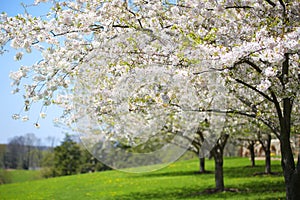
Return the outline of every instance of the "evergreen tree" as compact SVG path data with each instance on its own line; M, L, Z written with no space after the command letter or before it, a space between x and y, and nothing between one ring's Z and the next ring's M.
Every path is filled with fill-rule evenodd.
M73 141L70 135L66 135L61 145L54 148L54 163L55 173L54 171L55 176L60 176L76 174L80 172L81 160L81 151L80 147L77 143Z

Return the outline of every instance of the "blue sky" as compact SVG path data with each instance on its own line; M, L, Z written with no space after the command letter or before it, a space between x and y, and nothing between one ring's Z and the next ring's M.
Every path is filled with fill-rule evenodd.
M11 116L16 113L19 113L22 109L24 103L23 102L22 94L11 94L12 87L10 85L11 81L9 78L9 72L18 70L21 65L30 65L36 61L36 56L40 56L35 53L25 56L23 60L18 62L14 61L14 49L8 48L10 52L0 55L0 93L1 97L0 112L0 143L7 143L9 139L15 136L25 135L27 133L34 133L37 137L41 139L43 144L46 145L50 143L46 138L49 136L57 138L57 144L59 144L59 140L61 140L66 132L72 132L61 128L55 127L53 123L53 119L60 116L61 112L59 109L53 106L47 109L47 117L39 121L41 126L39 129L35 128L33 124L35 123L39 114L41 106L37 104L33 106L31 111L28 113L30 120L26 122L13 120ZM0 12L6 12L10 16L14 16L19 13L24 13L23 7L21 6L21 2L28 4L32 4L35 0L0 0ZM39 13L45 13L48 6L45 5L37 7L29 7L28 12L34 15L39 15Z

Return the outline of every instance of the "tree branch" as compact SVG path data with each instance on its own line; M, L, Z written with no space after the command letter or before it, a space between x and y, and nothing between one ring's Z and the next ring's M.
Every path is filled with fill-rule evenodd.
M239 79L235 79L235 81L247 87L263 96L264 98L271 102L273 102L273 99L268 96L268 95L263 92L260 91L255 87Z
M254 118L256 117L256 114L252 114L245 112L237 110L226 110L210 109L198 109L200 110L195 110L193 111L200 112L208 112L215 113L230 114L236 114L249 117Z
M279 0L280 3L284 10L284 14L286 10L286 6L284 2L282 1L284 0Z
M254 7L249 6L228 6L224 8L227 9L250 9Z
M249 65L253 68L259 73L262 73L262 70L254 63L247 59L248 60L246 60L243 62Z
M266 0L267 4L268 3L273 7L277 6L276 5L276 3L275 3L270 0Z

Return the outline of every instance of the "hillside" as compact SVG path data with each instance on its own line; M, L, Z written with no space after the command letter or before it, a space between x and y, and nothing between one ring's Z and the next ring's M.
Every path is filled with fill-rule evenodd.
M140 174L132 174L116 171L109 171L72 176L55 178L4 185L0 185L0 199L23 199L70 199L74 200L81 199L98 199L102 200L111 199L120 199L124 200L129 199L191 199L222 199L226 198L235 199L284 199L284 184L282 175L260 175L254 176L255 173L264 171L263 161L257 161L259 167L251 168L247 166L251 163L247 158L227 158L224 164L225 186L233 189L233 191L214 194L203 193L206 189L214 187L214 173L202 174L196 173L198 166L198 160L182 161L172 164L166 168L155 172ZM280 161L272 161L273 167L273 171L281 172ZM213 171L213 160L207 160L206 165L208 170Z

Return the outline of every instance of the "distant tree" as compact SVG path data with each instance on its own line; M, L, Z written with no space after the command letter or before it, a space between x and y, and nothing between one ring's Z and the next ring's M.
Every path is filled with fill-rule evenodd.
M41 140L38 138L32 133L29 133L24 136L25 141L23 141L26 143L24 143L26 151L25 154L26 157L24 161L25 162L24 165L25 168L23 169L34 169L40 166L41 156L42 155L40 149L39 149L41 146Z
M26 167L25 160L25 151L26 153L25 144L25 140L24 136L16 136L10 140L7 146L7 152L6 150L4 161L5 159L5 167L8 168L16 169L18 168L22 168Z
M51 149L55 149L54 148L56 145L58 141L59 140L55 137L53 136L49 136L46 138L46 142L47 144L45 145Z
M265 173L267 174L271 174L271 148L272 130L260 121L256 119L253 119L244 117L234 118L235 123L232 125L231 130L231 134L234 139L238 141L247 145L247 149L249 150L251 159L251 166L254 167L255 165L255 145L259 142L265 155Z
M110 170L111 168L103 164L93 156L90 152L85 149L82 148L82 160L81 158L82 162L80 169L80 172L83 173L88 173L92 172L101 171Z
M81 157L82 155L80 147L77 143L73 141L70 135L66 135L61 145L54 148L54 162L55 176L59 176L70 175L76 174L80 172L80 168L82 163Z
M23 136L16 136L9 141L6 152L4 156L4 164L6 168L10 168L17 169L15 168L27 169L39 167L41 158L40 145L40 139L36 137L33 133L29 133Z
M0 168L4 168L4 157L6 150L6 145L2 144L0 144Z
M41 172L42 176L46 178L53 177L55 176L54 159L54 150L50 148L46 151L41 152L43 153L42 157L41 166L42 167Z

